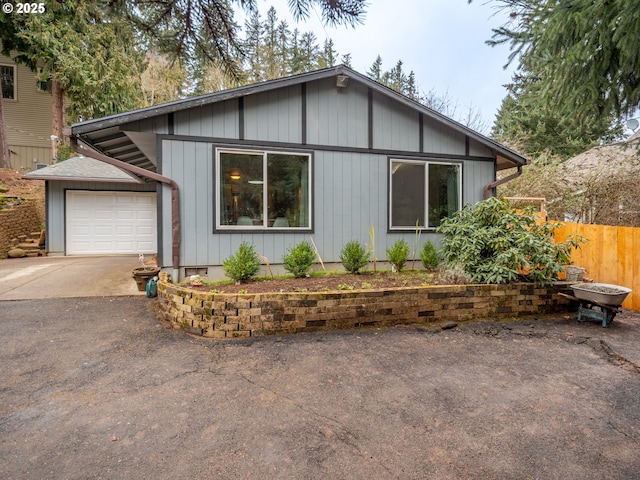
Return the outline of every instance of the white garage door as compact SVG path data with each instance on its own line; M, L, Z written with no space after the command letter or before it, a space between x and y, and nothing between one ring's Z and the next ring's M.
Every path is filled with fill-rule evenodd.
M66 195L66 251L68 255L79 254L124 254L157 253L156 193L148 192L100 192L67 190Z

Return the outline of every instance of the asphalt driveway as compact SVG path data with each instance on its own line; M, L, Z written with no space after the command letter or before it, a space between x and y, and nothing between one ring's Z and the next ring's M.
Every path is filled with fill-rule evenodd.
M154 301L141 296L0 301L0 479L271 479L275 478L406 479L638 479L640 470L640 317L625 313L608 330L595 323L578 324L574 317L510 323L476 323L445 331L412 328L308 334L230 341L212 341L167 329L153 314Z

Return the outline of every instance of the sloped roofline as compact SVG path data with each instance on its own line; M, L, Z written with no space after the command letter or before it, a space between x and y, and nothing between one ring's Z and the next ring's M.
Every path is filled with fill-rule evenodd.
M456 131L473 139L494 151L500 156L514 163L514 167L529 164L527 158L460 123L387 87L352 69L343 65L333 67L267 81L166 103L76 123L71 126L73 135L80 135L136 121L202 106L248 95L287 87L303 83L334 77L338 75L345 75L358 81L382 95L389 97L425 115L446 125Z

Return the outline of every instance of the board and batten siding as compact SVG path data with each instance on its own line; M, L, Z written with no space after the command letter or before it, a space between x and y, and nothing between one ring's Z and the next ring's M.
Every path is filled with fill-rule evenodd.
M298 85L245 96L244 98L245 139L256 140L270 142L301 143L302 134L301 127L302 108L301 87Z
M272 263L278 264L289 247L309 238L310 232L228 232L215 230L215 149L227 140L240 148L245 140L254 148L276 151L312 152L312 235L324 262L339 262L340 249L350 240L370 243L368 231L375 226L377 258L384 260L385 250L401 237L412 245L414 232L388 231L389 185L389 158L402 158L458 162L462 164L462 205L482 200L484 187L495 180L494 153L487 147L423 113L422 117L417 111L358 82L350 82L346 88L337 88L333 77L216 102L126 125L126 129L162 134L158 150L159 173L176 181L180 190L181 248L181 268L217 266L234 253L243 241L249 242ZM158 255L164 267L171 264L171 196L169 187L158 188L160 238ZM429 240L439 243L440 236L430 230L421 234L421 242Z
M167 114L155 117L151 117L141 120L139 120L125 124L119 128L120 130L125 132L127 131L142 132L160 134L165 134L169 133L168 119Z
M373 148L378 149L384 149L398 151L415 152L419 152L419 113L391 99L374 92L373 99L372 117L373 123Z
M140 185L132 184L123 184L104 182L57 181L47 181L47 185L46 189L47 193L46 215L47 231L47 252L51 255L64 255L66 250L65 241L65 213L66 209L65 200L67 190L104 191L125 191L156 192L156 185L154 182Z
M234 99L206 105L182 111L175 112L174 117L174 134L179 135L200 136L207 137L239 139L239 115L238 100Z
M319 145L364 148L368 148L368 90L366 86L352 81L344 90L336 88L335 79L331 78L308 83L306 88L307 94L306 110L307 114L307 143Z
M388 183L389 157L385 155L347 152L317 151L313 154L312 190L313 214L313 238L325 262L339 262L340 251L346 242L356 239L365 244L370 241L368 231L375 225L377 257L384 260L386 248L391 247L397 239L404 238L411 246L414 236L412 232L388 232ZM182 238L181 243L181 266L190 267L221 265L224 260L235 253L241 242L246 241L253 244L258 252L274 264L281 263L282 257L288 248L304 240L310 240L308 232L275 233L258 231L254 232L215 232L214 163L215 145L211 143L164 139L162 143L162 174L174 179L178 183L181 194L180 211ZM463 160L463 203L474 202L482 199L483 187L493 180L493 163ZM161 261L168 266L171 256L171 208L162 208L162 222ZM431 240L438 243L438 236L431 232L422 232L421 241ZM171 205L170 190L165 188L162 192L162 205Z

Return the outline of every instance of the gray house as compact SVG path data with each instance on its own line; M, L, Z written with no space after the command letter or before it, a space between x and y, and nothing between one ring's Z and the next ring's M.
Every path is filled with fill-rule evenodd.
M417 223L425 239L438 240L434 230L442 219L467 203L480 201L496 188L496 171L525 165L527 160L513 151L428 108L405 97L344 66L340 66L73 124L71 137L80 152L133 174L140 183L120 183L113 174L108 181L98 178L47 178L48 253L68 255L79 254L158 253L159 266L173 269L174 278L196 273L210 274L246 240L273 264L278 264L288 247L312 237L324 262L339 262L340 250L351 239L369 242L368 231L375 225L377 257L399 238L413 239Z

